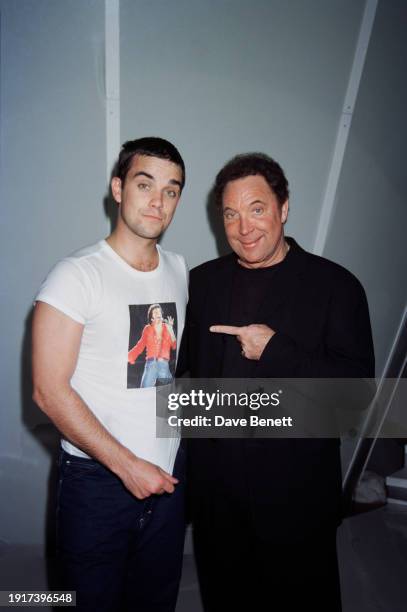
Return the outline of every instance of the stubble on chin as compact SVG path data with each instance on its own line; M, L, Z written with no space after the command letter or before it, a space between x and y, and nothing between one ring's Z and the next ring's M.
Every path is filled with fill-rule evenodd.
M135 236L146 239L158 239L164 231L162 224L156 224L157 226L156 228L152 227L147 224L143 223L135 223L133 224L125 222L125 223L128 228Z

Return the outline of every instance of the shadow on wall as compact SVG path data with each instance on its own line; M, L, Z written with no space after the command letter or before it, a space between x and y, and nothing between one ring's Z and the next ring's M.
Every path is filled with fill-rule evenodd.
M32 323L34 311L33 306L26 316L21 351L20 385L22 436L22 449L20 458L11 460L9 471L11 481L7 483L7 488L10 492L10 519L19 531L19 537L23 542L30 541L39 549L46 560L47 588L57 590L60 582L57 570L56 555L56 509L58 486L58 462L60 451L60 435L54 425L33 401L32 368ZM115 227L118 207L112 196L110 186L103 200L104 213L110 222L111 232ZM21 567L21 580L24 580L24 571ZM110 175L114 177L115 167Z
M106 194L103 201L103 205L105 214L109 221L110 225L110 233L113 231L116 225L118 213L118 205L114 199L111 192L110 187L109 190Z
M32 344L31 333L34 308L32 308L26 317L21 356L21 375L22 423L26 433L25 437L27 441L23 447L23 461L28 461L32 454L32 448L30 442L36 442L45 453L49 463L50 468L46 484L44 503L38 508L41 513L45 507L44 516L40 516L41 530L45 535L44 554L47 560L47 576L50 589L56 588L59 582L57 574L55 559L56 549L56 511L58 463L60 444L59 433L49 419L36 405L32 399L33 388L32 383ZM32 516L37 510L33 495L37 495L41 492L35 489L43 480L44 463L36 461L34 468L38 473L32 473L32 480L25 475L28 491L22 495L22 500L27 499L28 506L23 509L28 521L35 521ZM27 509L32 512L27 515Z
M117 161L113 167L111 171L109 184L107 188L107 191L103 200L103 206L105 214L109 221L110 225L110 233L113 231L116 225L118 213L118 204L114 199L111 190L110 184L113 177L117 176Z
M228 254L232 251L226 239L221 211L217 206L214 191L214 185L208 194L206 204L207 216L210 228L215 238L216 245L218 256L223 256Z

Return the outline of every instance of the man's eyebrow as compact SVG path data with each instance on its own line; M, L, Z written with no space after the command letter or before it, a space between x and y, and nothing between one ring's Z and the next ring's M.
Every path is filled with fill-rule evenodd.
M266 203L260 199L255 199L248 204L249 207L253 206L255 204L260 204L264 205ZM223 211L227 210L231 210L233 211L237 210L230 205L227 205L222 208Z
M141 175L146 177L152 180L155 180L155 177L152 175L144 171L139 171L133 175L133 179L134 178ZM167 182L172 185L176 185L182 188L182 186L181 182L175 179L171 179Z
M175 179L171 179L167 182L172 185L176 185L180 187L181 189L182 187L182 186L181 182Z
M154 180L154 177L150 174L146 172L142 171L139 171L133 175L133 179L134 178L141 175L146 177L152 180Z

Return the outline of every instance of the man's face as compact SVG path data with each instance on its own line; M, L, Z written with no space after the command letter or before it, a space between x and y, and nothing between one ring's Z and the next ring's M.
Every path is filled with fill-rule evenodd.
M158 308L154 308L151 315L151 322L153 323L157 323L162 321L162 312L161 308L157 307Z
M112 179L112 192L115 199L119 204L119 214L118 223L126 227L133 234L139 237L149 239L157 239L168 226L171 221L181 194L182 174L181 167L170 161L150 156L136 155L133 159L123 184L117 176Z
M222 204L225 231L229 243L234 252L238 255L240 263L244 266L250 268L258 268L270 266L284 258L286 252L285 248L283 228L288 212L288 200L280 206L274 193L262 175L255 175L232 181L227 184L224 190Z

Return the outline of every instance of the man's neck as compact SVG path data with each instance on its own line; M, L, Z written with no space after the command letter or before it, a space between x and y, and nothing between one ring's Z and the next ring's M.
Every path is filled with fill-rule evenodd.
M127 263L136 270L143 271L150 271L155 269L158 265L159 261L159 257L157 249L157 239L145 239L134 235L130 236L119 235L115 229L110 236L106 240L110 247Z

